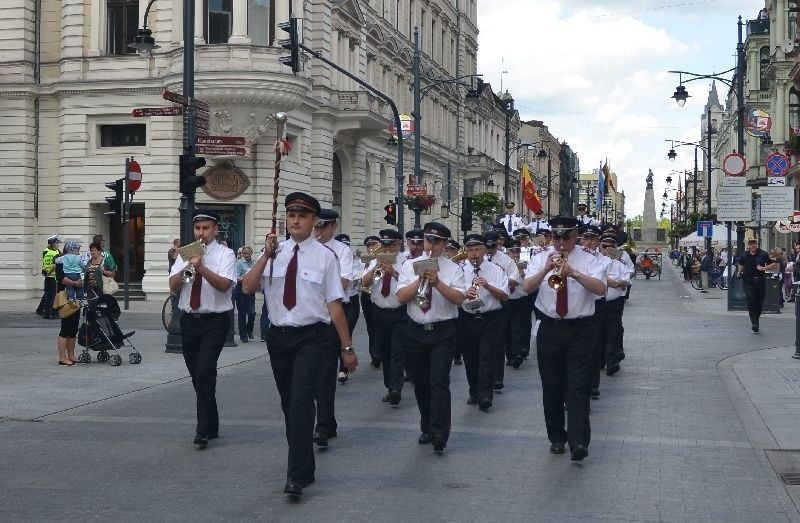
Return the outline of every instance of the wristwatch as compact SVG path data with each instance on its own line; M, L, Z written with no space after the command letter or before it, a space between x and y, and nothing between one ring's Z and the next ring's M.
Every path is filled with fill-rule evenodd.
M349 354L353 354L354 352L352 345L344 347L341 348L341 352Z

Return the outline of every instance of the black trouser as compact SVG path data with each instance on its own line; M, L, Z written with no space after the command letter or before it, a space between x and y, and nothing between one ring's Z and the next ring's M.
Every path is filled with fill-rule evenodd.
M621 360L623 338L622 323L622 314L624 306L624 298L620 297L611 301L603 299L595 301L595 317L596 321L595 336L593 347L594 362L592 378L592 388L599 388L600 378L600 371L602 367L618 364Z
M403 347L406 357L407 365L414 378L414 389L420 416L420 428L423 433L443 436L446 441L450 436L451 416L450 372L457 328L456 319L430 324L432 330L425 330L425 326L411 321L403 328L396 329L394 342Z
M493 385L495 377L495 356L501 341L498 335L497 330L502 311L498 310L477 315L468 313L460 309L458 322L462 356L469 387L469 396L478 399L493 399Z
M593 317L568 320L557 320L547 317L542 317L537 336L537 357L542 385L543 404L548 438L551 442L568 442L571 450L578 444L589 445L591 433L589 419L589 394L593 363L592 347L595 324ZM565 401L568 408L567 427L565 432Z
M182 314L180 321L182 336L182 348L183 356L195 390L197 401L197 424L196 433L213 437L219 433L219 419L215 395L218 358L223 348L230 324L229 311L219 313L196 314L188 313Z
M380 353L376 348L373 314L373 310L375 307L371 299L371 295L365 292L359 292L359 298L365 322L368 336L368 345L369 353L371 358L380 357Z
M765 293L765 277L744 277L744 288L746 295L750 320L754 325L758 325L760 316L762 312Z
M510 312L508 308L507 302L504 302L498 316L495 336L499 339L494 352L494 382L503 383L506 358L506 353L505 349L508 336Z
M341 348L340 339L332 323L329 327L329 334L328 349L324 351L316 395L317 413L317 423L314 431L330 437L336 434L337 424L335 417L335 396L338 371L344 368L340 362ZM342 304L347 321L349 330L351 334L358 319L359 311L359 303L354 298L348 303Z
M238 314L238 323L239 335L242 337L252 336L255 320L255 294L247 295L242 290L241 284L237 284L234 290L234 297Z
M270 323L266 300L266 298L262 304L261 316L259 321L260 325L261 340L266 342Z
M43 295L37 308L36 312L45 316L48 318L57 314L57 311L52 308L52 306L56 293L57 286L55 277L44 277Z
M406 314L406 306L401 306L394 309L384 309L377 306L372 306L372 315L375 332L375 353L381 357L384 385L387 390L401 391L403 387L405 363L406 359L402 346L394 343L394 334L396 330L406 328L409 320Z
M531 315L531 305L530 296L523 296L523 297L506 301L509 314L507 342L508 349L507 354L507 359L512 360L517 357L527 354L529 350L532 324Z
M318 382L324 352L329 351L330 327L324 323L318 323L313 325L297 328L270 326L267 336L267 345L275 382L280 396L282 410L284 414L289 451L288 456L287 479L298 481L303 481L311 478L315 470L315 464L312 439L315 413L314 398Z

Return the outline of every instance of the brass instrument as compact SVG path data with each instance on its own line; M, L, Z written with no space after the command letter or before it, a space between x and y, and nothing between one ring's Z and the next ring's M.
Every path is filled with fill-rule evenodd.
M612 259L617 260L619 260L622 252L620 249L613 247L607 247L605 250L605 254Z
M468 254L465 247L462 247L459 251L450 258L450 260L456 263L460 263L460 262L465 260L468 258Z
M177 252L184 261L188 261L191 257L196 255L203 256L205 253L205 246L200 239L195 241L177 249ZM196 268L192 264L187 265L182 274L182 279L185 284L191 284L194 282L196 274Z
M381 266L382 263L394 263L396 260L396 254L391 251L391 247L382 245L374 250L373 249L372 254L377 260L376 266L373 270L373 278L378 280L383 278L384 274L384 271Z
M528 262L526 261L518 261L517 260L516 265L518 269L520 277L524 279L525 273L526 268L527 270Z
M438 260L429 258L423 260L417 261L413 263L414 273L421 277L426 270L433 270L438 272L439 270ZM425 308L430 306L430 302L426 296L429 289L429 282L427 279L423 279L420 284L414 299L416 304L421 308Z
M534 247L541 248L543 247L546 242L546 238L541 234L537 234L531 239L531 243Z
M196 270L193 265L187 265L182 274L182 279L185 284L191 284L195 281Z
M550 287L557 291L564 285L565 281L565 276L564 272L566 265L568 254L563 251L559 251L560 257L559 261L556 262L558 266L558 272L548 277L547 282Z

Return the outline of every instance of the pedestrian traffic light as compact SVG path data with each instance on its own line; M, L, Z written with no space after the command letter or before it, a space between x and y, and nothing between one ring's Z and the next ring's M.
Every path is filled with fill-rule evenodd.
M205 185L206 181L205 177L197 175L195 172L206 164L205 158L196 156L192 154L184 154L180 156L179 165L180 183L180 191L184 196L193 197L199 187Z
M472 197L462 197L461 216L461 231L466 232L472 230L473 224Z
M397 208L394 202L390 201L384 208L386 212L385 221L390 225L395 225L397 220Z
M105 183L105 186L109 189L114 191L116 195L106 197L105 199L109 205L109 211L106 211L104 214L112 218L117 223L122 223L123 219L124 191L124 178L121 178L114 181Z
M300 70L300 51L299 47L300 39L298 18L294 17L290 17L289 21L277 24L279 28L289 33L289 38L279 40L279 44L282 48L290 51L290 55L281 57L278 60L283 64L289 66L296 75Z

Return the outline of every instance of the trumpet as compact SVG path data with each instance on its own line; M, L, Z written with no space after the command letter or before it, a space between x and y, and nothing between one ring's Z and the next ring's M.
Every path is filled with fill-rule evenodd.
M195 281L196 270L194 265L187 265L182 274L182 279L185 284L191 284Z
M560 257L558 263L558 272L548 277L547 282L550 287L557 291L563 286L566 280L565 279L564 269L566 265L568 254L563 251L559 251Z
M468 258L468 254L466 250L467 249L463 247L449 259L455 263L459 263L462 261L466 260Z
M393 254L390 247L381 245L381 246L373 250L371 254L377 259L376 267L373 270L373 278L377 280L382 279L385 273L384 269L382 268L381 263L388 262L394 263L396 259L396 255L391 260L385 255L389 254Z
M427 296L427 293L429 289L429 281L425 277L421 282L414 299L416 304L421 308L425 308L430 307L431 303ZM439 268L438 261L435 259L425 259L413 263L415 273L422 278L425 271L431 269L438 272Z

